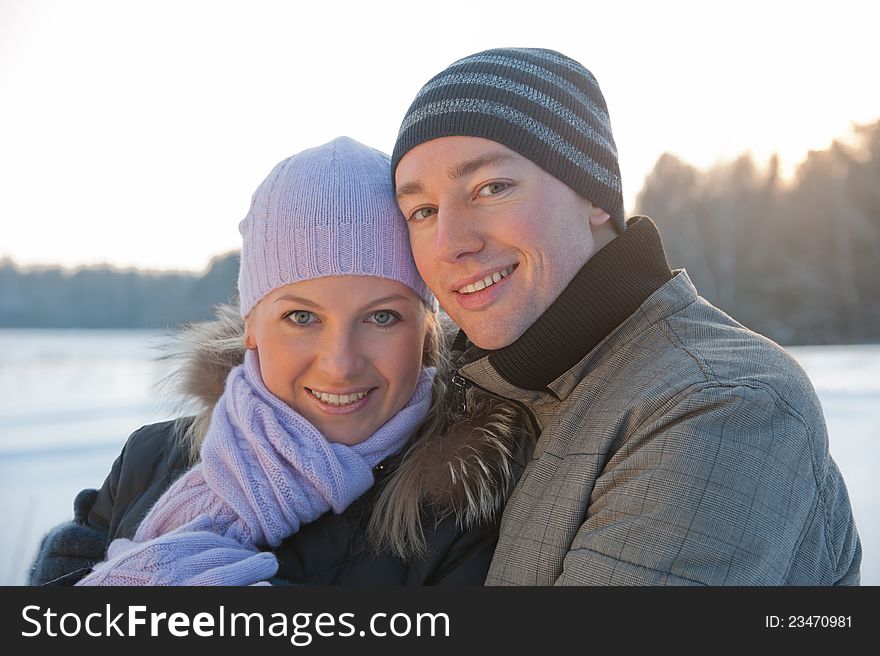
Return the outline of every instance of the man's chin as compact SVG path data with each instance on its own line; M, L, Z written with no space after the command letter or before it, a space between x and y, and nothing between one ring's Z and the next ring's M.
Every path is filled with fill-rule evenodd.
M525 330L509 325L492 325L492 317L483 317L481 321L465 321L458 324L464 331L471 343L484 350L497 350L508 346L517 340Z

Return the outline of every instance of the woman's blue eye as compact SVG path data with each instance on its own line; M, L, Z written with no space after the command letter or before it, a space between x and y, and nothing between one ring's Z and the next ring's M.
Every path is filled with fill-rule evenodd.
M375 312L371 316L373 322L381 326L389 326L394 324L400 318L394 312L384 310Z
M312 322L312 318L315 316L311 312L302 310L297 310L292 312L287 315L290 320L294 323L298 325L306 325Z

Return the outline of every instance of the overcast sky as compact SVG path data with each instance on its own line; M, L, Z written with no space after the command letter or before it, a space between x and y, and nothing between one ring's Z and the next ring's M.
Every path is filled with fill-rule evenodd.
M12 257L18 264L55 263L67 266L101 263L144 268L202 270L213 256L239 247L238 221L246 214L252 192L278 160L343 133L389 153L404 112L422 84L457 58L495 46L552 47L580 61L596 75L606 96L620 157L626 203L630 212L646 175L664 151L704 168L749 150L762 166L777 151L788 174L810 149L826 148L833 138L845 136L852 125L880 119L880 87L877 83L879 3L854 0L733 2L537 1L347 2L135 0L0 0L0 257Z

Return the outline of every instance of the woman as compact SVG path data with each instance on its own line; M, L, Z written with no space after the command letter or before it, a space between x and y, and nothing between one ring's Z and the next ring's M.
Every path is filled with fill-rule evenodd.
M240 309L221 308L216 321L191 328L184 336L193 348L180 376L188 396L200 399L205 409L195 418L146 426L131 436L101 490L81 492L75 503L75 519L46 535L32 570L31 583L107 585L243 585L264 582L306 584L482 584L497 540L497 512L521 467L524 445L514 407L487 401L451 426L441 375L435 375L445 346L436 314L436 302L414 268L405 225L390 188L387 156L347 138L341 138L281 161L255 192L250 211L240 225L243 240L239 281Z

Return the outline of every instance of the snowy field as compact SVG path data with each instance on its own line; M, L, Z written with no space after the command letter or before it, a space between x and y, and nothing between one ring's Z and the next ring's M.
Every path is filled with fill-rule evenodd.
M0 585L21 585L41 535L54 524L71 518L74 495L83 487L99 487L128 435L141 425L175 416L153 385L164 372L154 361L163 335L148 331L0 330L0 497L5 500L7 516L0 537ZM823 404L830 437L831 451L847 481L863 546L862 584L880 586L880 489L875 478L880 461L880 345L836 347L802 347L790 349L811 376Z

